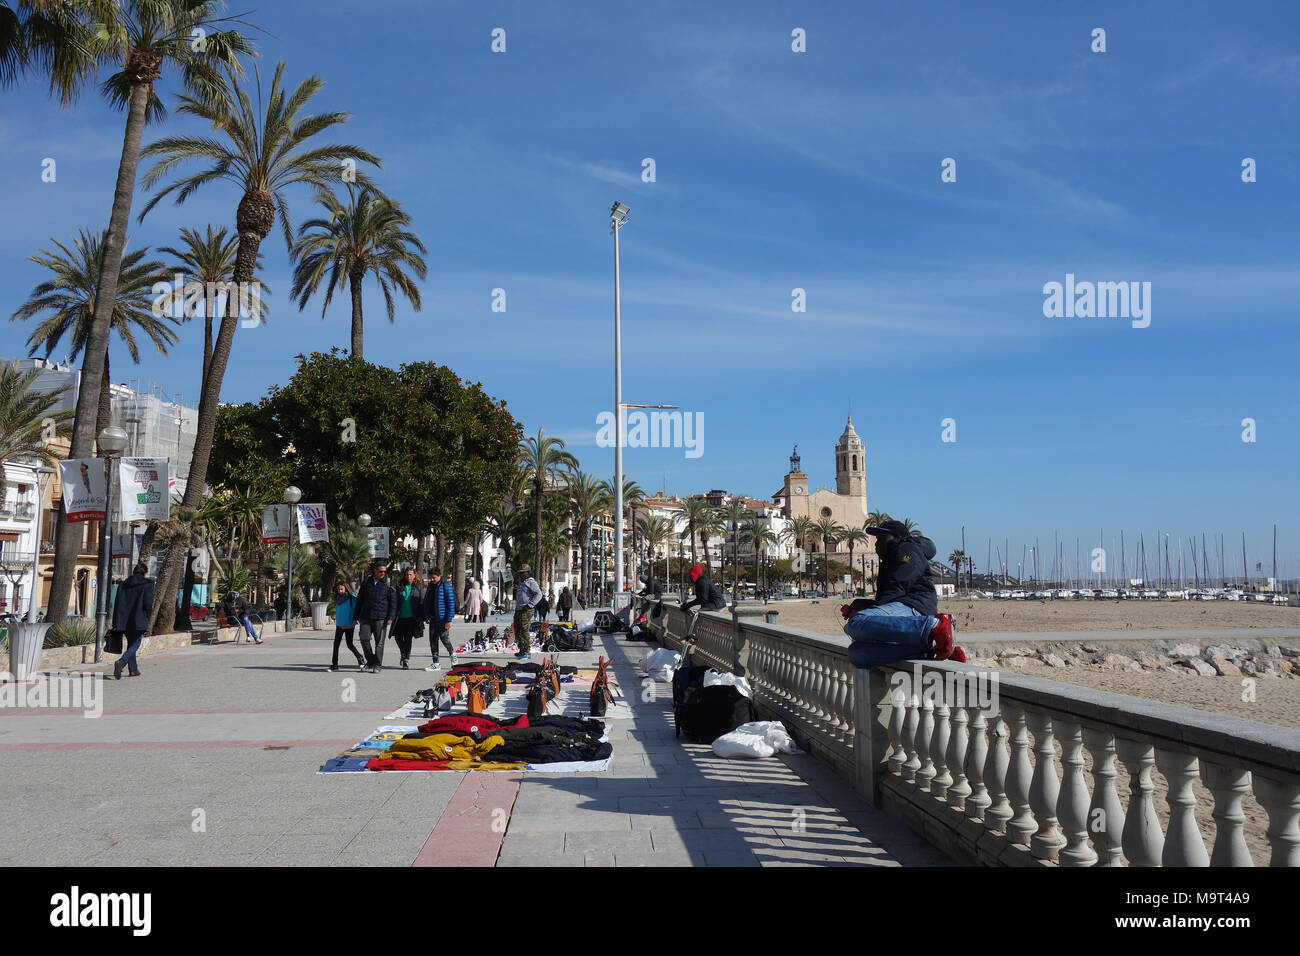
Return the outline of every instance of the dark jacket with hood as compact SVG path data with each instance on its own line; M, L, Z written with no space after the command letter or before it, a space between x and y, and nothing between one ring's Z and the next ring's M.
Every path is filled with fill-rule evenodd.
M154 583L141 574L133 574L119 586L114 601L112 619L112 629L137 633L147 630L154 596Z
M694 582L694 599L682 605L683 611L698 606L703 610L720 610L726 607L726 599L722 592L706 572L701 572Z
M653 599L662 599L664 593L662 585L654 576L649 576L642 579L643 589L639 595Z
M901 603L923 614L933 615L937 614L937 596L931 574L930 562L938 552L934 543L924 535L912 534L896 541L881 557L875 600L877 606L895 602Z
M396 595L386 579L377 579L371 573L362 584L358 593L356 608L356 620L360 622L365 621L386 620L391 621L396 615Z

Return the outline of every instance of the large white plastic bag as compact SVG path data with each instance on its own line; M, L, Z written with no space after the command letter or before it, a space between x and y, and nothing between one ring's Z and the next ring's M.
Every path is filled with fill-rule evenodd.
M642 676L653 677L656 681L671 682L675 671L681 660L681 653L665 648L658 648L651 652L637 664L638 671Z
M715 755L730 758L770 757L778 753L797 753L793 740L779 721L746 723L727 734L716 739L712 745Z
M734 686L746 697L752 699L752 690L747 679L728 672L721 672L711 669L705 673L703 680L703 687L718 685L729 685Z

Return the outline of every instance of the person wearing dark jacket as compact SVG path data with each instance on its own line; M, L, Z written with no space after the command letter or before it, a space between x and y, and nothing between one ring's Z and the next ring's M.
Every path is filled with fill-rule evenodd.
M430 624L430 643L433 661L425 670L430 671L440 670L439 657L439 641L449 653L453 668L458 663L454 648L450 640L450 628L457 609L453 585L450 581L443 578L439 566L432 569L428 587L425 591L423 603L423 616Z
M407 568L403 574L403 581L395 587L397 606L393 629L393 637L399 649L401 669L407 669L414 641L422 634L424 618L424 589L414 568Z
M690 570L689 575L694 587L694 598L682 605L682 610L689 613L688 627L686 636L689 640L694 638L700 612L704 610L720 610L726 608L726 600L719 588L704 571L701 565L695 563Z
M557 605L559 613L558 619L563 622L571 621L571 613L573 605L573 596L568 587L566 585L562 590L557 600Z
M388 628L397 613L395 595L387 580L387 563L378 559L372 566L372 573L361 586L357 599L355 618L358 624L358 635L370 664L371 673L377 673L382 669L383 647ZM374 650L370 649L372 634L374 638Z
M123 631L127 642L126 651L114 666L114 679L121 679L123 669L127 667L129 676L141 676L136 656L142 642L143 632L147 630L154 597L154 583L146 578L147 564L143 561L136 564L130 577L119 586L114 601L112 620L112 629Z
M662 615L663 587L659 581L648 572L643 574L640 579L644 588L637 594L642 600L639 611L642 616L651 612L651 606L654 605L653 615L656 619Z
M880 561L875 599L859 599L840 609L846 618L845 631L852 640L848 653L850 661L859 667L868 668L899 660L928 659L965 661L963 650L953 644L953 623L951 615L938 613L937 595L930 572L930 562L938 551L933 542L921 534L909 531L901 521L889 520L865 530L875 538L875 548Z

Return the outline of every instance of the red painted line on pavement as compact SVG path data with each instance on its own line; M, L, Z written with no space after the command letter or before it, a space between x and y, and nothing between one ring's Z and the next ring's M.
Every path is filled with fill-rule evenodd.
M336 706L324 708L290 707L274 708L250 708L235 710L224 709L218 710L201 709L175 710L160 709L114 710L105 708L104 716L174 716L199 715L286 714L356 713L364 716L369 712L358 706ZM82 716L81 709L23 708L0 708L0 716L36 716L41 715Z
M518 773L481 771L465 773L462 781L412 865L443 867L493 867L496 863L508 819L518 792L520 779Z
M110 750L167 748L172 749L249 747L299 747L316 746L349 747L358 743L355 738L340 739L256 740L150 741L101 741L0 744L0 752L9 751L66 750L83 749Z

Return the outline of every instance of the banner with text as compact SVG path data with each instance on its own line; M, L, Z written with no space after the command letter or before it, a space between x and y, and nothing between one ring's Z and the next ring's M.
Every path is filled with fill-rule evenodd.
M301 543L316 542L329 542L329 537L326 513L326 506L322 503L307 504L301 503L297 505L297 518L299 535Z
M290 506L286 504L275 504L264 507L262 518L262 542L269 545L287 544L290 536Z
M102 521L105 517L107 500L104 460L97 458L63 460L59 462L62 486L62 496L68 522Z
M114 516L117 520L128 521L169 520L169 477L168 460L164 458L123 458L119 465L118 479L120 486L120 513Z
M390 548L389 527L370 527L369 532L369 545L372 558L390 558Z

